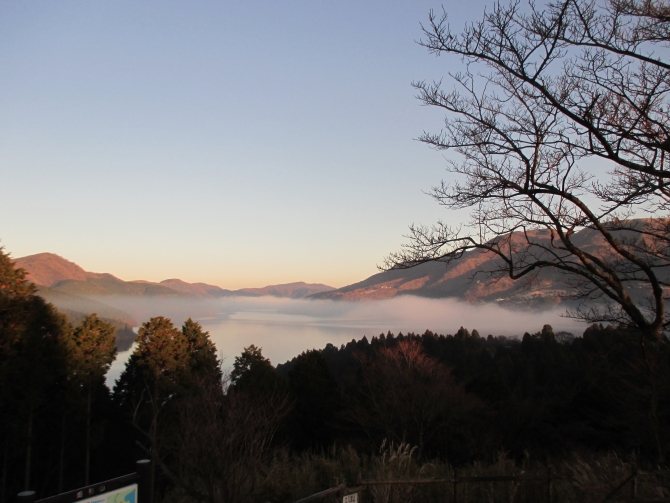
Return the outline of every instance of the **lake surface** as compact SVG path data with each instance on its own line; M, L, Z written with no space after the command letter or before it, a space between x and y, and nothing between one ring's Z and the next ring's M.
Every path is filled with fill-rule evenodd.
M565 311L522 312L505 310L494 304L468 304L449 299L428 299L406 296L387 300L350 302L322 300L295 300L270 297L250 298L227 298L219 301L219 314L215 316L196 318L209 333L218 350L226 368L231 368L236 356L240 355L244 348L252 344L262 348L263 354L275 365L286 362L306 350L324 348L329 342L337 346L365 336L369 338L390 331L395 334L412 332L421 333L428 329L439 334L454 334L461 325L470 330L477 329L482 337L489 334L511 336L520 335L527 331L532 333L540 331L544 324L551 324L555 331L567 331L579 336L587 326L561 316ZM117 379L133 349L119 353L107 377L110 385ZM183 313L171 316L177 327L183 322ZM158 305L150 316L168 315Z

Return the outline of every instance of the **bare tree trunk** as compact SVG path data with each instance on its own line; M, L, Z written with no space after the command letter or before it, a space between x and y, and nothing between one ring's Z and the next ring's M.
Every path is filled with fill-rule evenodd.
M65 446L65 430L66 426L65 415L65 410L62 414L61 429L60 449L59 458L59 464L58 487L58 494L63 492L64 466Z
M4 446L3 459L3 468L2 483L2 487L0 491L0 501L3 503L7 502L6 495L7 472L8 470L8 461L9 439L5 438Z
M31 408L29 413L28 424L27 444L26 451L25 469L24 480L24 490L30 490L30 480L31 464L33 432L33 409Z
M86 440L85 463L85 486L89 485L90 481L90 433L91 411L91 387L90 383L88 387L87 400L86 423Z
M158 402L158 392L157 387L154 383L154 391L152 399L152 420L149 432L150 434L151 461L151 495L155 500L156 480L156 467L159 457L157 441L157 431L158 415L159 411L157 406Z
M155 491L155 485L157 457L155 451L154 447L152 445L151 452L151 478L150 482L151 492L152 499ZM148 503L152 503L154 502L150 502Z
M659 464L663 463L663 452L659 432L659 427L658 414L657 412L659 399L658 384L655 376L653 374L651 377L652 384L651 397L650 418L651 426L656 448L657 462Z
M663 450L660 437L660 426L658 416L658 405L660 397L659 386L660 377L654 369L654 365L650 362L650 358L660 357L662 356L648 350L644 337L641 342L643 356L649 376L650 391L649 404L650 406L648 420L649 418L651 432L656 450L656 463L661 464L664 459ZM661 354L665 350L662 345L658 350Z

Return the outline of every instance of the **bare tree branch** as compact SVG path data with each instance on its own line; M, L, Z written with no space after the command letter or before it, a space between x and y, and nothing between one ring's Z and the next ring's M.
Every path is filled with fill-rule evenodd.
M443 82L414 82L421 103L442 109L446 113L443 131L435 133L424 132L419 140L438 150L452 150L461 155L461 161L448 161L447 169L454 178L431 189L432 198L448 209L471 209L471 220L458 228L439 221L435 226L411 225L408 243L387 258L384 269L406 268L434 260L448 263L476 250L496 256L498 266L487 272L494 277L529 278L548 268L560 272L573 290L575 299L601 303L571 311L569 315L589 322L606 321L634 326L649 338L666 342L663 330L668 323L664 290L670 282L670 222L665 216L669 208L667 157L670 153L670 65L660 57L668 45L670 10L665 3L648 0L612 0L603 8L588 0L561 0L540 8L533 3L526 9L516 0L506 6L498 5L479 22L468 25L459 35L451 31L445 14L430 13L421 44L437 55L456 55L466 62L466 71L450 76L454 87L445 91ZM604 176L594 171L592 160L606 160L610 171ZM654 218L632 218L645 212Z

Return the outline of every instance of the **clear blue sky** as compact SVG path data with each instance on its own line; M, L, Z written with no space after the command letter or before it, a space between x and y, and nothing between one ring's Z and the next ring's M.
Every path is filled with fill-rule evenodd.
M89 270L112 273L124 279L160 280L173 277L234 288L304 280L343 286L373 274L385 255L399 247L409 224L453 218L423 193L444 176L443 156L414 140L425 129L435 132L443 122L440 112L419 105L411 81L440 79L459 63L432 56L416 44L430 8L440 9L440 4L428 1L255 1L239 2L217 1L4 1L0 5L0 243L15 257L47 251L62 255ZM481 17L486 1L444 3L454 27Z

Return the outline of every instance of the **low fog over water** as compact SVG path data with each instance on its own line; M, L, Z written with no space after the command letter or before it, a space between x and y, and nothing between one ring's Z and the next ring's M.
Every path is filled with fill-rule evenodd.
M298 300L270 297L251 298L247 297L226 298L198 306L193 305L192 317L209 332L227 368L231 367L235 357L251 344L261 347L265 356L275 365L285 362L307 350L324 348L329 342L337 346L365 336L369 338L390 331L395 334L412 332L423 333L427 329L440 334L453 334L462 326L470 330L476 329L484 338L487 334L513 336L540 331L544 324L551 324L555 332L566 331L580 336L586 325L563 317L565 309L536 312L506 310L494 304L469 304L450 299L429 299L410 296L403 296L387 300L350 302L325 300ZM133 315L143 322L153 315L171 317L176 326L180 326L189 315L185 306L159 303L155 305L144 302ZM119 353L107 379L110 384L119 376L133 349ZM117 304L131 312L130 305L124 301ZM215 316L210 315L214 311L220 311Z

